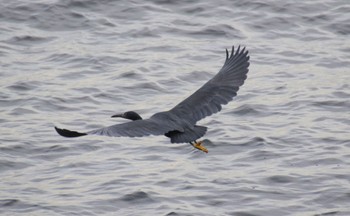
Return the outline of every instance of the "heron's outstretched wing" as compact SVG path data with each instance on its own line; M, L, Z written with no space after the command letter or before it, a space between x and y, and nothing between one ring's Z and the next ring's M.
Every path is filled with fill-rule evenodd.
M69 130L65 129L62 129L55 127L56 131L62 136L67 137L75 137L87 135L100 135L116 137L139 137L151 135L163 135L168 132L174 129L172 125L166 122L163 122L156 119L147 119L143 120L139 120L115 125L94 130L84 133Z
M91 131L86 134L103 135L117 137L139 137L151 135L163 135L168 132L174 129L171 125L166 122L158 121L156 120L158 119L147 119L143 120L140 120L128 122L126 123L118 124L103 128Z
M228 103L236 95L239 88L244 82L247 77L249 62L248 50L246 52L244 47L242 50L239 46L235 53L233 46L232 48L231 55L226 48L226 60L220 71L210 80L190 96L169 111L187 120L193 124L207 116L220 111L222 107L221 106Z

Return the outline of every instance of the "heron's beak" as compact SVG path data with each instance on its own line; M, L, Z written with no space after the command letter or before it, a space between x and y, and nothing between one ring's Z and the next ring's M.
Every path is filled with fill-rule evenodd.
M192 144L193 146L193 147L206 153L208 153L208 152L207 148L202 145L202 142L204 141L200 141L196 142Z
M112 116L110 117L112 118L119 117L123 117L123 114L116 114Z

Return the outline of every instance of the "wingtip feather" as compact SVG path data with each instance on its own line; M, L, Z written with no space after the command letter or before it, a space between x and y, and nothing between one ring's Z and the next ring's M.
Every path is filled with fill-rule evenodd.
M87 135L86 133L82 133L75 131L68 130L66 129L62 129L55 126L54 129L55 127L56 132L60 135L64 137L69 137L69 138L82 136Z
M234 55L234 46L232 46L232 48L230 58Z

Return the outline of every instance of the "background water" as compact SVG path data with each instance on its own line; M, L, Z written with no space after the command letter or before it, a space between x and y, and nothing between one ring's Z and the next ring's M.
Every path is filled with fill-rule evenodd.
M350 32L350 4L348 0L263 1L259 0L183 1L161 0L146 1L78 0L1 0L0 5L0 85L1 123L0 142L0 215L233 215L237 216L294 215L350 215ZM251 57L249 77L236 98L219 113L200 122L210 129L204 138L210 154L195 151L189 144L171 144L166 137L116 138L92 136L66 140L55 133L54 126L84 131L124 121L109 118L114 114L130 110L138 111L145 117L171 108L211 78L222 67L225 57L224 49L239 44L247 47Z

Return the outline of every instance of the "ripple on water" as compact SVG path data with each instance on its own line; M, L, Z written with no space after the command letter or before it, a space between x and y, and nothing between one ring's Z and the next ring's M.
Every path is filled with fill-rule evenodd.
M270 184L277 183L282 183L280 184L293 182L295 181L294 177L283 175L273 175L275 176L270 176L267 178L267 182L272 183Z
M154 201L148 193L142 191L138 191L136 192L132 192L134 193L127 194L121 197L120 200L130 203L150 203L154 202Z
M270 114L259 111L260 110L266 110L264 107L254 104L255 105L245 104L241 106L240 106L232 111L226 113L237 115L240 116L246 116L244 115L253 116L263 116L270 115Z
M190 35L200 37L211 37L216 38L221 37L232 38L241 39L245 38L245 37L242 32L229 25L226 25L222 24L224 25L220 25L210 26L206 27L197 31L191 31L187 33Z
M8 89L16 91L28 91L33 90L41 86L41 82L37 81L19 81L7 86Z
M4 200L0 200L0 206L1 208L0 213L3 212L7 213L6 212L5 209L11 210L8 212L12 212L11 209L17 209L18 212L24 212L28 213L37 211L39 209L44 209L45 207L38 204L33 204L26 202L23 201L19 199L2 199Z
M40 44L49 42L55 39L55 37L42 37L30 35L25 35L23 36L16 36L8 40L7 43L16 45L31 46L34 44Z
M15 170L24 169L32 165L27 162L12 161L6 160L0 160L0 171L4 172L7 171Z

